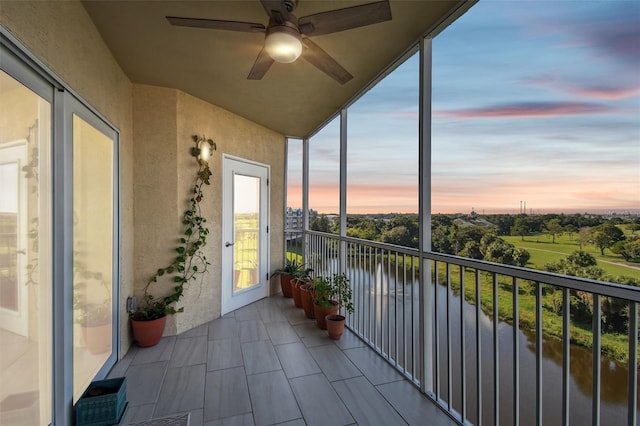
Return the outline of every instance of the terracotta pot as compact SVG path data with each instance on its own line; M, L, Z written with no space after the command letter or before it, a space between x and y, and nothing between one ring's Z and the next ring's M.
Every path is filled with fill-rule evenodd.
M280 277L280 281L282 292L284 297L291 298L292 296L292 292L291 281L293 278L293 276L286 274L281 274Z
M325 317L328 334L330 339L339 340L342 335L344 331L345 323L346 319L345 316L337 314L330 314Z
M86 346L90 353L95 354L100 354L110 352L112 348L112 327L111 323L94 326L82 326L81 328Z
M302 302L301 298L300 285L303 285L299 283L294 279L292 279L290 283L291 284L291 288L292 296L294 301L294 305L299 308L302 308Z
M321 329L327 329L326 321L325 317L328 315L337 313L339 309L339 305L336 301L331 301L332 306L328 307L318 305L314 303L314 313L317 325Z
M132 319L131 321L134 339L137 341L138 346L143 347L148 347L156 345L162 337L164 331L166 320L166 316L157 319L148 321L137 321Z
M300 290L302 302L302 306L304 310L305 314L307 318L314 319L314 309L313 296L313 292L309 284L304 284L300 286Z

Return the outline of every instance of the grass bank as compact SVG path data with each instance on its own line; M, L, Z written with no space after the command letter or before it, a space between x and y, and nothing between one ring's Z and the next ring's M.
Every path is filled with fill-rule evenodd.
M559 339L563 338L562 317L553 311L554 297L560 296L560 290L547 285L543 285L542 309L542 329L545 336ZM536 297L533 293L536 284L526 281L519 281L518 303L519 307L519 328L535 333L536 321L535 313L536 305ZM628 339L626 334L616 333L602 333L601 338L602 353L619 362L628 362ZM498 316L500 320L513 324L513 302L512 279L508 277L500 277L498 283ZM592 348L592 342L591 324L581 324L571 321L570 326L570 339L571 343L590 349ZM490 274L481 272L480 289L480 304L482 309L488 316L492 316L493 308L492 284L493 280ZM465 271L465 300L472 304L476 304L475 291L475 271ZM456 294L460 294L459 269L453 265L450 269L452 289ZM440 284L446 283L444 265L439 272Z

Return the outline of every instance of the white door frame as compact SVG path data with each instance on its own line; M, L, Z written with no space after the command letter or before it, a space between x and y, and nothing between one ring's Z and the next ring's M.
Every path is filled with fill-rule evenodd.
M270 217L269 211L270 201L269 181L270 177L270 166L260 163L226 154L222 154L222 161L223 179L222 232L222 268L221 314L225 314L248 304L269 296L269 287L268 272L270 253L269 235ZM260 253L258 279L258 284L241 291L233 292L234 276L234 209L234 191L233 184L235 175L242 175L260 178L260 198L259 241Z

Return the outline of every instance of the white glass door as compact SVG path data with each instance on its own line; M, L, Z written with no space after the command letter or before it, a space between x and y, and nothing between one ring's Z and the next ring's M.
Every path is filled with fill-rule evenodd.
M226 313L268 296L268 189L269 167L225 156L223 160L223 221L222 314Z

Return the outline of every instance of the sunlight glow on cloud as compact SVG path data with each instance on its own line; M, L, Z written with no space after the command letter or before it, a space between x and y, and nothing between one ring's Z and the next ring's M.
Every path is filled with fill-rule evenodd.
M640 87L633 88L615 87L567 87L567 92L582 96L600 99L613 100L632 97L640 95Z

